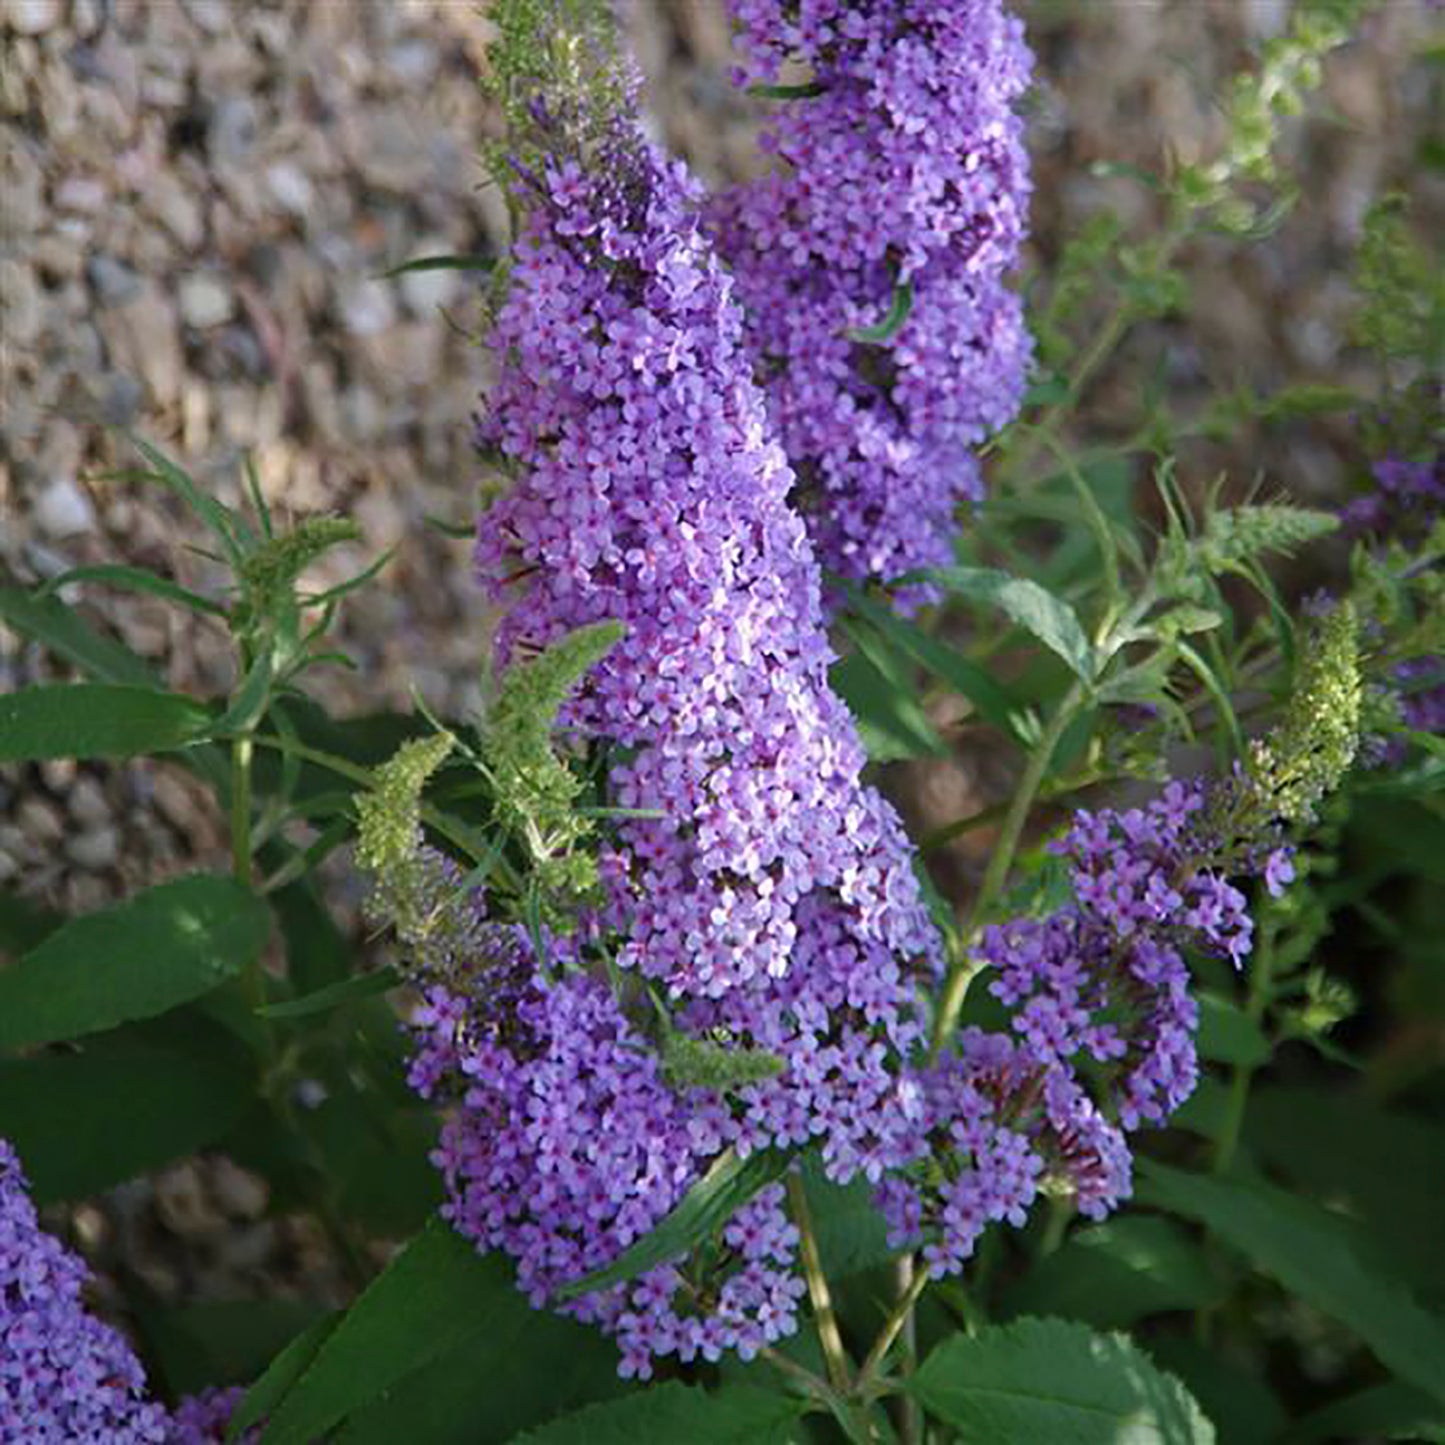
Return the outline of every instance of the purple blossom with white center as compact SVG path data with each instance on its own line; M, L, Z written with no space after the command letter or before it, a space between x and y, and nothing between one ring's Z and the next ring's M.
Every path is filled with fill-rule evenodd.
M81 1294L89 1272L82 1261L40 1228L17 1154L7 1141L0 1139L0 1442L29 1445L136 1445L167 1442L167 1416L164 1408L145 1399L142 1368L122 1334L87 1312Z
M776 0L730 0L745 58L738 80L772 82L788 58L808 64L815 80L807 97L782 101L761 140L779 162L773 173L719 196L709 212L719 247L734 270L747 314L747 341L798 483L795 494L823 566L851 579L885 578L950 560L956 505L982 494L974 446L1017 414L1031 351L1019 297L1003 285L1025 234L1030 182L1020 120L1012 108L1030 81L1031 60L1020 25L996 0L881 0L867 7L827 0L796 7ZM906 318L880 341L857 338L896 312L903 294L910 304Z

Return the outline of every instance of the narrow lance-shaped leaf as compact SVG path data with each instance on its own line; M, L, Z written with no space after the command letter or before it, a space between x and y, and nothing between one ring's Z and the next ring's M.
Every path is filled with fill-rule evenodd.
M266 907L251 892L227 877L194 875L149 889L124 903L70 920L0 975L0 1049L37 1045L88 1034L134 1019L152 1017L206 993L254 962L265 942L271 922Z
M711 1392L670 1382L616 1401L593 1405L516 1438L515 1445L639 1445L643 1442L686 1442L690 1445L789 1445L801 1439L795 1427L806 1406L797 1398L734 1384Z
M1204 1177L1147 1160L1141 1162L1140 1200L1199 1221L1215 1236L1244 1253L1254 1265L1300 1298L1353 1329L1398 1376L1445 1401L1445 1383L1439 1364L1445 1357L1445 1324L1421 1307L1404 1284L1371 1268L1359 1255L1345 1223L1310 1201L1265 1184Z
M557 1298L563 1301L620 1283L687 1253L722 1227L733 1215L764 1188L782 1178L792 1162L792 1152L779 1149L763 1149L741 1159L730 1151L722 1155L676 1206L653 1230L625 1250L612 1265L591 1273L557 1291Z
M0 699L0 763L66 758L120 758L181 748L204 738L210 731L212 718L206 707L188 696L145 688L98 683L71 683L22 689Z

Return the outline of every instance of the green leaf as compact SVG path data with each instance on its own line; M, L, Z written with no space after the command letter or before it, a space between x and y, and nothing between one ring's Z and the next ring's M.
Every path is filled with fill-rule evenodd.
M0 588L0 620L22 635L39 643L100 681L135 687L160 688L159 681L146 662L124 645L95 631L78 613L57 598L40 596L17 588Z
M59 758L120 758L184 747L203 738L211 728L211 715L203 705L188 696L145 688L96 683L73 683L25 688L0 699L0 764Z
M144 892L119 905L73 919L0 974L0 1050L42 1044L107 1029L128 1020L151 1017L196 998L243 970L257 958L270 930L270 914L258 898L229 878L201 874L179 879Z
M914 298L912 285L908 282L901 282L894 285L888 310L880 321L872 325L851 328L846 331L847 337L853 341L866 344L884 344L893 339L903 327L911 312Z
M233 564L241 562L242 553L239 541L250 540L245 526L219 502L204 492L187 473L156 448L141 438L131 435L129 439L154 470L154 478L182 498L221 542Z
M873 1203L873 1188L861 1176L842 1187L828 1180L815 1153L810 1152L803 1157L801 1166L824 1271L829 1279L839 1280L889 1262L901 1252L888 1244L886 1222Z
M1056 654L1082 681L1091 682L1095 671L1092 650L1075 612L1069 604L1032 581L989 568L959 566L924 570L901 580L932 581L960 597L996 608Z
M519 1437L514 1445L649 1445L669 1443L692 1445L793 1445L804 1440L797 1423L805 1407L797 1398L733 1384L711 1392L670 1382L613 1402L593 1405Z
M1177 1170L1148 1159L1140 1161L1139 1201L1197 1220L1219 1239L1246 1255L1257 1268L1309 1304L1352 1328L1393 1372L1440 1399L1445 1399L1440 1361L1445 1359L1445 1324L1425 1311L1400 1281L1366 1266L1345 1223L1317 1205L1269 1185L1209 1177Z
M794 1157L791 1151L771 1148L756 1151L743 1160L730 1150L724 1153L657 1226L627 1249L608 1267L591 1273L557 1291L557 1299L564 1301L625 1281L687 1253L718 1230L756 1194L785 1175Z
M617 1398L630 1388L618 1375L616 1345L600 1332L544 1310L532 1310L520 1295L501 1305L511 1313L480 1334L413 1371L375 1401L353 1414L337 1434L337 1445L503 1445L521 1431L543 1425L554 1417L592 1402Z
M1310 1445L1320 1442L1379 1438L1415 1442L1445 1442L1445 1411L1439 1401L1407 1385L1391 1382L1355 1393L1316 1410L1291 1426L1282 1436L1283 1445Z
M1350 1209L1351 1215L1360 1219L1373 1249L1391 1258L1402 1277L1412 1279L1421 1293L1445 1297L1445 1254L1440 1247L1440 1207L1445 1194L1445 1130L1434 1120L1383 1108L1356 1093L1334 1088L1268 1085L1252 1091L1244 1124L1244 1143L1254 1157L1281 1173L1293 1186Z
M216 1025L191 1017L182 1026L150 1038L130 1030L88 1039L79 1051L0 1061L0 1136L9 1138L25 1160L37 1204L82 1198L214 1143L239 1121L249 1104L257 1081L248 1055Z
M1102 1328L1124 1328L1155 1312L1203 1309L1218 1302L1225 1293L1225 1280L1211 1266L1202 1248L1179 1226L1165 1217L1126 1215L1076 1232L1059 1250L1043 1259L1005 1294L1004 1303L1007 1315L1057 1315Z
M1233 1003L1209 992L1201 992L1198 998L1200 1014L1198 1045L1200 1054L1209 1061L1252 1068L1257 1067L1268 1061L1272 1054L1272 1047L1259 1024Z
M302 1373L273 1403L264 1445L305 1445L382 1399L412 1372L476 1339L510 1336L532 1311L514 1286L509 1270L497 1257L481 1258L471 1245L439 1220L430 1222L363 1293L321 1345Z
M343 1312L338 1311L319 1320L294 1339L277 1355L233 1411L225 1436L232 1442L263 1418L269 1416L308 1370L323 1347L345 1318Z
M870 760L882 762L945 754L946 749L906 679L900 682L878 666L881 659L884 669L894 665L884 654L880 640L866 625L843 618L842 625L859 647L830 668L830 686L844 701L854 719Z
M814 98L826 94L827 86L821 82L815 81L797 84L755 84L748 87L747 93L752 96L764 99L786 100Z
M497 264L495 258L479 254L454 254L422 257L400 264L381 273L379 279L389 279L408 273L441 270L491 271Z
M1020 741L1016 719L1023 705L984 668L953 648L869 598L854 587L849 593L849 606L875 627L882 637L911 659L948 684L961 696L971 702L980 714L1006 735Z
M248 1381L256 1377L287 1345L317 1323L330 1320L330 1313L312 1301L276 1297L206 1302L169 1309L146 1308L137 1312L142 1338L170 1395L185 1395L207 1387Z
M330 1011L348 1002L386 992L402 983L401 976L395 968L386 967L371 973L355 976L327 986L296 999L260 1007L256 1011L261 1017L281 1019L295 1019Z
M15 893L0 891L0 958L21 953L37 945L63 924L63 917Z
M1188 1335L1161 1332L1150 1336L1150 1351L1158 1365L1181 1380L1215 1426L1219 1438L1231 1445L1276 1445L1287 1417L1284 1408L1264 1378L1240 1359L1214 1345L1207 1347Z
M101 564L73 568L47 582L36 596L47 596L65 586L86 581L100 582L127 589L141 591L184 606L190 609L223 618L228 615L225 607L178 584L143 568L112 564Z
M1006 1326L986 1328L972 1337L954 1336L937 1347L910 1381L909 1391L929 1410L965 1437L992 1445L1200 1445L1214 1441L1214 1430L1179 1381L1157 1369L1142 1351L1123 1335L1100 1335L1082 1325L1057 1320L1025 1319Z

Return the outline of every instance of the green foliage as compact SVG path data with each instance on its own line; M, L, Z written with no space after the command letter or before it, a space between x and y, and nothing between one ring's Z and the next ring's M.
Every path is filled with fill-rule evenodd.
M615 1402L594 1405L519 1437L515 1445L634 1445L641 1441L686 1441L694 1445L802 1445L797 1423L804 1407L796 1399L741 1386L732 1386L708 1392L670 1382Z
M1361 683L1357 619L1352 605L1345 601L1332 609L1311 631L1284 716L1267 737L1252 744L1248 758L1249 788L1245 808L1262 815L1294 823L1310 818L1321 799L1335 790L1353 761L1360 738Z
M926 1359L910 1382L908 1392L965 1438L990 1441L992 1445L1035 1445L1043 1440L1065 1445L1212 1445L1214 1430L1179 1381L1157 1369L1143 1352L1123 1335L1098 1335L1082 1325L1047 1319L1026 1319L946 1340Z
M1378 355L1391 359L1412 358L1441 365L1445 356L1445 271L1413 234L1407 216L1407 198L1397 193L1378 200L1366 214L1357 259L1355 284L1361 298L1354 329L1360 342Z
M731 1150L724 1152L672 1210L656 1227L623 1252L611 1265L582 1277L557 1292L558 1301L565 1301L631 1279L663 1263L686 1255L694 1246L711 1237L738 1210L764 1188L783 1177L792 1164L793 1151L773 1148L757 1150L743 1159Z
M555 754L553 732L559 711L573 690L624 635L621 623L603 622L580 628L553 643L537 656L510 666L484 721L482 749L493 786L498 818L525 840L542 887L564 893L584 894L596 884L595 861L579 847L593 833L593 823L576 810L585 783Z
M0 699L0 764L58 758L121 758L182 748L206 738L214 721L206 708L188 696L142 687L89 683L24 688Z
M1297 1196L1264 1184L1206 1177L1145 1160L1138 1193L1141 1201L1200 1222L1215 1236L1247 1256L1254 1266L1308 1303L1352 1328L1396 1374L1438 1399L1445 1400L1445 1383L1440 1378L1439 1361L1445 1357L1445 1323L1424 1310L1401 1281L1373 1267L1361 1252L1356 1235L1343 1219Z
M130 1020L149 1018L208 993L255 962L271 928L267 909L251 892L228 878L199 874L154 887L119 905L72 919L0 974L0 1050L37 1045L97 1032Z

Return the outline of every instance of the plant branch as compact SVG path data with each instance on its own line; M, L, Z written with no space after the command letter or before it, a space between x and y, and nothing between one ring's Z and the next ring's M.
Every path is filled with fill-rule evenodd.
M788 1177L788 1191L791 1210L800 1232L802 1260L817 1332L827 1365L829 1378L834 1389L846 1395L851 1387L850 1366L833 1307L828 1282L824 1272L802 1177L795 1172Z

